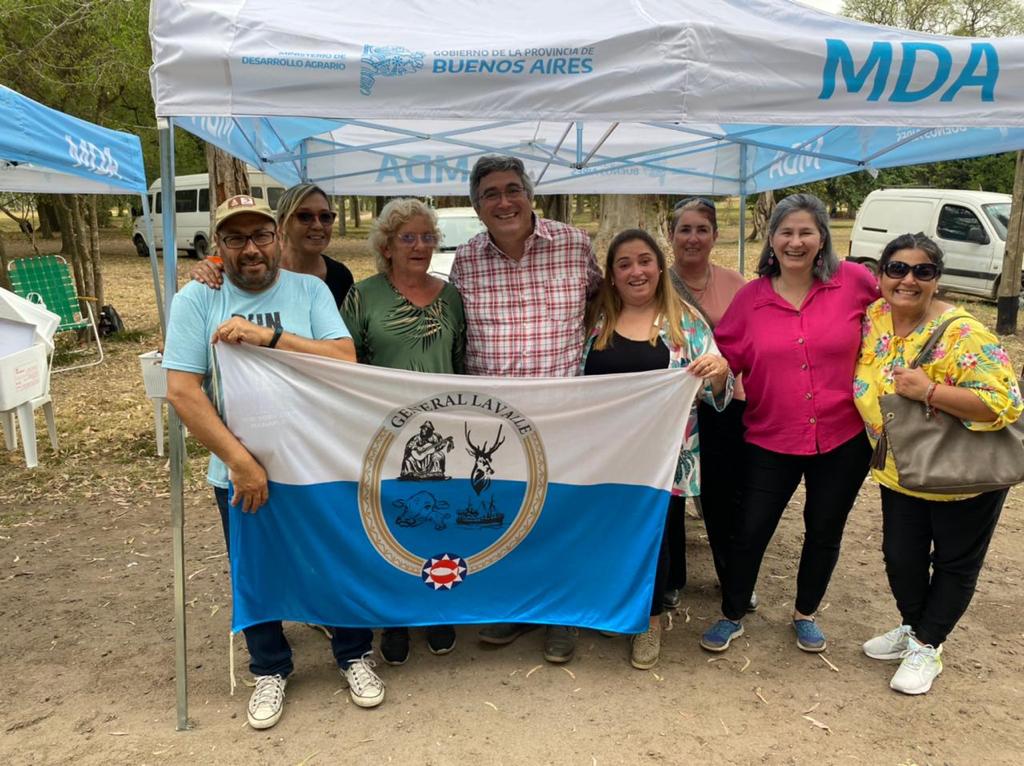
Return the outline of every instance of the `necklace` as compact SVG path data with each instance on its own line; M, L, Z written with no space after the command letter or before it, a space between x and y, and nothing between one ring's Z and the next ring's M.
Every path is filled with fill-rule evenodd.
M710 262L706 267L703 286L698 287L688 281L684 276L676 263L676 271L680 278L689 290L693 292L702 292L706 291L711 280L713 271Z
M919 314L908 326L910 329L904 333L898 333L896 330L896 318L893 319L893 323L894 333L900 337L905 338L915 332L919 328L926 318L929 309L927 308Z
M780 276L773 276L771 283L774 290L782 299L788 302L795 308L799 310L810 291L813 283L805 287L793 289L784 284Z

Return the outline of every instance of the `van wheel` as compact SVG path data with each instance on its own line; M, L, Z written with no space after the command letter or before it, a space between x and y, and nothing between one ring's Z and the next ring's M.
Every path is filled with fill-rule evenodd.
M995 279L992 289L991 298L994 301L998 301L1001 278L1002 274ZM1019 303L1022 309L1024 306L1024 273L1022 273L1021 284L1021 290L1019 294Z
M136 235L133 239L133 243L136 249L138 256L143 257L149 257L149 250L144 238L140 235Z
M197 236L194 240L194 257L200 260L206 259L209 253L209 246L207 240L201 236Z
M877 276L879 272L879 267L877 261L872 259L866 259L858 261L859 263L867 268L873 275Z

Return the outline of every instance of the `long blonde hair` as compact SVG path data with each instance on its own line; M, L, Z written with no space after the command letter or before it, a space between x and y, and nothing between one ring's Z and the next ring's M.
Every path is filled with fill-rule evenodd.
M613 265L617 250L626 243L639 240L649 247L656 257L659 270L659 278L655 296L658 312L657 320L652 324L648 340L652 346L657 344L662 326L666 326L666 332L672 344L676 346L684 345L685 340L681 326L681 321L683 314L693 318L696 314L695 310L681 299L669 283L666 271L666 259L663 251L651 235L642 229L629 229L618 233L609 246L605 263L605 277L588 313L588 331L592 332L598 321L603 318L603 324L594 344L595 349L602 350L609 346L623 305L621 297L612 283Z

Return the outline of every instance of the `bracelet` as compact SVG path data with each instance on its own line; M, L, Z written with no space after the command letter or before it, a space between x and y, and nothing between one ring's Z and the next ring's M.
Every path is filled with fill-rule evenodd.
M283 333L283 329L279 326L276 326L272 337L270 341L267 345L267 347L272 349L275 348L281 337Z
M931 400L936 389L938 385L936 382L931 382L928 387L925 395L924 402L925 406L930 408L932 407Z

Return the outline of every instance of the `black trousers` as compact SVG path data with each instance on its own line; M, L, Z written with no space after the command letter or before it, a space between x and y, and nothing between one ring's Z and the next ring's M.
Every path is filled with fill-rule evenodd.
M741 509L727 559L723 588L722 611L726 618L738 621L743 617L753 591L764 554L788 503L802 478L805 482L806 496L803 513L805 532L797 578L796 610L803 614L813 614L820 604L838 558L846 519L867 473L871 450L866 434L861 433L828 453L806 456L777 453L749 444L745 444Z
M746 403L734 399L722 413L704 402L698 403L698 426L700 437L700 505L719 582L723 582L723 573L729 545L739 511L741 485L737 478L744 447L742 418ZM667 514L664 543L667 547L668 563L662 590L683 589L687 581L685 526L685 497L675 496L671 500Z
M918 641L937 647L942 644L965 612L973 597L978 577L1007 494L1007 490L992 491L959 501L933 501L912 497L881 486L883 522L883 551L887 576L904 624L911 626Z

